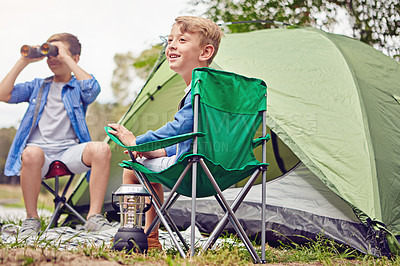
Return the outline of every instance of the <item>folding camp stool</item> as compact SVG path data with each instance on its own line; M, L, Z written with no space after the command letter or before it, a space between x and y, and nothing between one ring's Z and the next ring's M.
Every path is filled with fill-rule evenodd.
M61 207L64 206L70 211L81 221L85 224L86 220L69 204L68 204L65 196L69 188L74 177L74 175L63 162L56 160L50 164L48 173L45 175L45 179L42 181L42 185L50 192L55 196L54 201L55 205L55 209L50 221L49 225L47 226L46 230L50 228L54 225L56 226L60 215L61 215ZM70 176L68 181L62 193L60 197L59 193L59 177L68 175ZM54 189L44 181L51 178L55 178L55 182Z

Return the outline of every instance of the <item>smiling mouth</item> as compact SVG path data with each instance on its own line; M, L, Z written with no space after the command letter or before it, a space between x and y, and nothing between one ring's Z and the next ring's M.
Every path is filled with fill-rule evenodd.
M175 59L181 57L179 55L173 54L168 57L171 59Z

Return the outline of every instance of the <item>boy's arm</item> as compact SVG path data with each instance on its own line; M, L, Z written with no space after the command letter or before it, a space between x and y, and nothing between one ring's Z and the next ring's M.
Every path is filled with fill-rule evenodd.
M132 132L127 129L122 125L118 124L109 124L107 125L113 129L114 130L108 130L108 132L118 137L118 138L124 145L131 146L135 146L136 144L136 138L133 134ZM145 152L134 152L136 158L136 156L137 156L141 158L144 157L151 159L149 158L154 158L163 157L167 156L167 153L165 149L159 149L157 150Z
M29 63L39 61L43 59L45 57L39 58L35 58L21 57L10 71L4 78L0 83L0 101L7 102L10 100L12 91L13 91L14 85L16 80L18 76L21 72Z
M92 79L92 76L85 71L70 57L64 61L68 66L74 74L75 78L78 80L83 80Z
M155 131L149 130L145 134L137 136L136 140L136 144L140 144L179 135L193 132L193 111L191 103L191 95L189 94L185 100L185 105L175 114L174 119Z
M139 152L137 153L138 157L142 158L143 157L150 159L162 157L166 157L167 155L167 153L165 149L159 149L157 150L145 152Z

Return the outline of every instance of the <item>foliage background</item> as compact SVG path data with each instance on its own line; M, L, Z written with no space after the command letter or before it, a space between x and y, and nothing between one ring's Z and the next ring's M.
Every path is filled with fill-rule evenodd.
M331 32L335 26L344 22L344 20L348 20L352 33L352 37L373 46L386 54L399 61L400 31L400 0L235 0L192 0L190 4L194 6L201 5L206 7L205 16L215 21L222 22L261 20L277 21L299 26L308 26L319 27L327 31ZM273 24L248 23L228 26L230 32L242 32L273 27ZM345 13L345 18L339 15Z

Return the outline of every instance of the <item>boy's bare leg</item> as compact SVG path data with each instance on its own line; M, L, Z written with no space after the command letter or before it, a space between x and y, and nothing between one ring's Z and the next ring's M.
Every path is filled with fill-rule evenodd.
M35 218L39 219L37 211L37 203L41 185L41 170L44 163L44 154L43 150L39 147L33 146L29 146L24 149L22 156L21 174L20 178L23 197L27 214L27 218Z
M89 212L87 218L95 214L100 214L102 209L104 199L108 183L109 177L110 167L111 151L107 143L99 142L89 142L85 148L83 154L83 162L87 165L91 167L91 172L89 184L90 198L90 205Z

